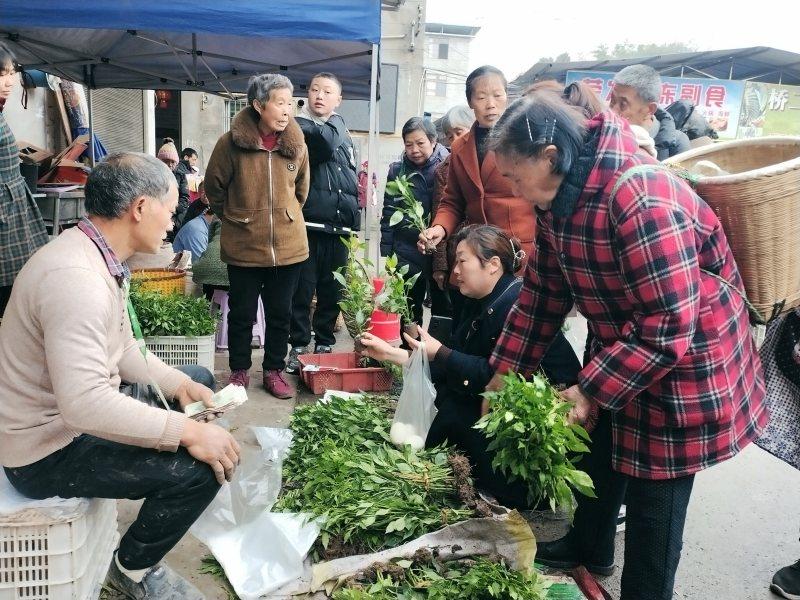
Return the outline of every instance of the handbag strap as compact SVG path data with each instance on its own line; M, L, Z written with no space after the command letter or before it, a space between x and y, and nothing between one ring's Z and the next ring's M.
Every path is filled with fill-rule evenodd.
M640 164L631 167L620 175L614 185L610 193L609 202L613 201L622 184L633 176L661 171L666 171L683 179L693 186L697 183L698 178L694 175L685 170L674 169L662 164ZM714 278L724 285L728 289L736 293L743 301L748 309L751 324L764 325L768 322L760 311L750 302L745 293L725 278L706 269L700 268L700 271Z

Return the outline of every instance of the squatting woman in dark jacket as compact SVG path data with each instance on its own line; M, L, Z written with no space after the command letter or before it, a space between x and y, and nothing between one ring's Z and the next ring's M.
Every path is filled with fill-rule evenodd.
M425 218L431 214L436 170L449 154L448 150L436 142L437 136L435 128L431 122L419 117L413 117L406 122L402 131L405 148L402 160L391 164L386 183L393 181L400 175L405 175L413 185L413 191L416 199L422 204ZM417 249L418 231L414 230L409 220L405 218L394 226L390 226L390 220L402 200L398 197L385 194L381 222L381 239L380 246L381 256L397 255L401 264L409 265L408 277L422 273L411 290L409 299L415 323L422 323L423 304L427 280L430 275L430 257L420 254Z
M463 228L455 237L456 248L454 274L461 294L465 296L462 320L447 345L442 344L420 327L421 337L430 361L432 379L436 387L438 413L427 435L426 446L432 447L447 441L469 457L477 485L493 494L503 504L516 508L527 507L526 490L521 486L509 485L503 476L495 473L491 466L492 455L487 450L488 442L483 433L472 428L480 416L482 393L494 372L488 361L507 316L517 299L523 282L513 274L524 257L520 243L496 227L488 225L473 225ZM541 366L546 376L555 385L570 386L576 382L580 364L567 339L560 333L549 348ZM389 346L386 342L366 333L362 342L367 348L364 354L373 358L403 364L409 359L407 351ZM409 344L415 348L419 343L407 338Z

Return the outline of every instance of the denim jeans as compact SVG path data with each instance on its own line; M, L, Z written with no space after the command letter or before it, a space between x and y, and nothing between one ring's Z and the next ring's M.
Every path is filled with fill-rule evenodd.
M193 458L182 446L174 453L122 444L82 433L65 447L34 463L21 467L4 469L9 480L20 493L31 498L41 499L53 496L70 497L124 498L144 501L137 517L120 541L118 556L123 568L135 570L147 568L156 564L174 547L215 496L220 487L210 466ZM198 382L213 388L215 378L207 369L194 365L179 368ZM143 386L135 389L140 400L160 407L159 401L151 402L153 391ZM133 386L122 386L128 392Z

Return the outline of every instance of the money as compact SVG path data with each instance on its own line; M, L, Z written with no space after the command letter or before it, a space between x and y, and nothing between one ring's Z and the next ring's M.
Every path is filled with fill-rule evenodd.
M185 414L190 418L197 420L202 420L211 415L218 415L243 404L248 399L245 387L230 384L213 395L211 401L212 406L210 408L201 402L197 402L187 405L184 410Z

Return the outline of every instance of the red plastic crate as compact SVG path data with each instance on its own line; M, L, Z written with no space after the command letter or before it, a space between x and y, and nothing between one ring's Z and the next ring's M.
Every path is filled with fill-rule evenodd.
M361 357L355 353L328 353L326 354L305 354L298 357L301 368L300 374L302 380L314 394L322 394L329 389L349 392L368 391L388 391L392 384L392 375L383 368L375 367L359 367L358 362ZM324 368L319 371L305 371L306 365L317 365Z

